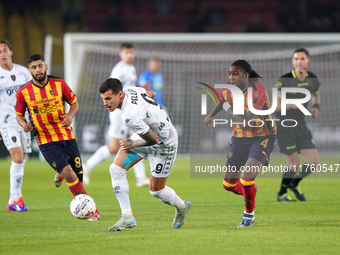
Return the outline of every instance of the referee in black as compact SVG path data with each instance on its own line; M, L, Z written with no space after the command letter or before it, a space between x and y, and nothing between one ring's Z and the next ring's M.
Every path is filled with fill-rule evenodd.
M277 195L277 200L283 202L291 202L296 201L287 194L287 188L293 191L297 199L304 202L306 198L298 185L300 181L312 172L315 167L320 164L319 156L313 140L311 132L306 124L304 113L293 104L287 104L286 109L286 116L281 115L281 88L285 87L296 88L303 88L309 90L312 96L311 100L313 105L311 111L313 118L317 118L319 114L320 94L320 82L315 74L307 70L311 61L309 53L305 48L298 48L293 53L292 64L294 68L291 72L282 75L275 85L278 90L278 106L275 113L276 117L281 121L285 119L295 119L295 123L287 123L290 121L285 121L285 125L294 125L297 121L296 127L283 127L281 123L277 123L277 135L280 151L285 155L287 166L289 171L283 173L281 185L280 189ZM303 98L306 96L301 93L287 93L287 99ZM303 155L305 162L299 170L299 152ZM303 105L307 109L308 102Z

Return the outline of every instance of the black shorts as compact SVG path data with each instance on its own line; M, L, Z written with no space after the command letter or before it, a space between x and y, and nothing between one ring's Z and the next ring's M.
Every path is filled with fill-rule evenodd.
M75 139L71 139L73 140L60 141L48 143L39 146L39 148L47 162L51 165L52 168L60 173L68 165L70 165L75 173L77 174L83 170L82 163L78 146Z
M284 127L280 125L282 124L277 124L277 137L280 149L280 152L285 154L290 155L295 152L300 152L301 149L312 149L316 148L313 139L311 132L306 125L305 121L297 121L297 126L293 127Z
M245 164L249 158L254 158L261 162L263 166L267 166L269 162L269 157L274 148L275 140L275 136L260 136L262 137L246 138L242 138L232 137L232 143L231 143L226 165L228 167L236 167L237 170L241 169Z

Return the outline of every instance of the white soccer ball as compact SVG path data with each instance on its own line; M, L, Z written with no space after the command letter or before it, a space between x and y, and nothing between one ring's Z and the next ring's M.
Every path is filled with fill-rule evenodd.
M73 216L74 216L79 219L85 219L89 218L95 213L96 209L96 205L94 199L88 195L84 194L80 194L73 198L73 199L70 204L70 210Z

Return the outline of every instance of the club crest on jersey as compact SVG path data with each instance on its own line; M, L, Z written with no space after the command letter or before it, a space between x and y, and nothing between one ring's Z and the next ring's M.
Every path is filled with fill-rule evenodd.
M55 168L57 167L56 162L54 160L51 165Z
M53 97L55 94L55 90L50 90L49 92Z
M11 75L11 78L14 82L16 80L16 76L15 75Z
M17 141L17 138L14 136L11 138L14 143Z

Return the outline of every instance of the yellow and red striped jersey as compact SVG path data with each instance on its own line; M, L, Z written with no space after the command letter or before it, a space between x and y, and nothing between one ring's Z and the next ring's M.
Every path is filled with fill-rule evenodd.
M262 136L276 135L277 129L274 121L270 115L257 115L256 120L249 124L256 127L250 127L249 129L243 130L239 124L234 123L232 131L234 137L245 138L257 137ZM269 100L268 95L265 89L260 83L254 82L250 82L249 86L243 91L244 99L244 106L245 112L249 111L248 102L248 88L251 87L253 91L252 95L254 108L258 110L266 110L270 109L270 104ZM231 91L226 88L222 88L219 92L220 96L225 100L231 103L233 99Z
M19 89L16 95L16 103L15 110L17 114L22 115L24 114L26 108L28 108L31 118L35 128L37 138L39 145L58 141L75 139L71 126L62 127L61 123L64 119L59 116L65 114L64 99L70 104L74 104L77 100L75 95L66 83L65 81L60 78L48 76L48 82L43 86L35 85L32 80Z

